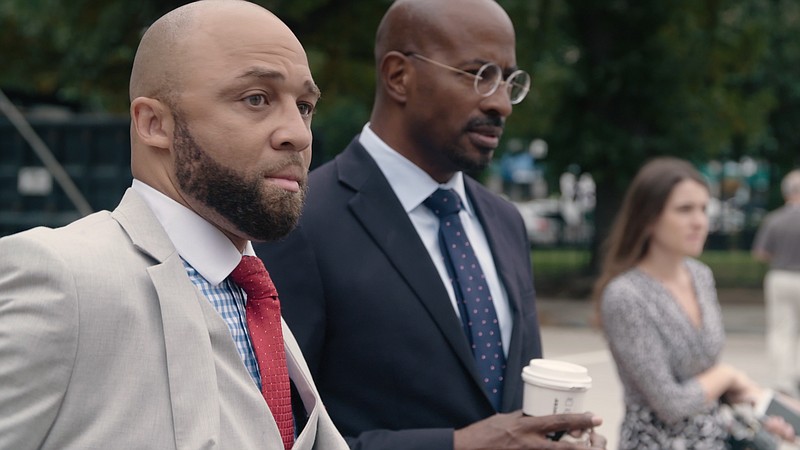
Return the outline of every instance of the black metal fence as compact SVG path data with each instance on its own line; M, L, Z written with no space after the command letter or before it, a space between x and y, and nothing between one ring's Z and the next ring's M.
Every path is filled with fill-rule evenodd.
M130 163L129 120L125 118L93 117L76 116L65 120L30 120L31 125L47 145L86 198L94 210L109 209L116 205L131 182ZM60 187L50 175L27 143L8 120L0 117L0 236L10 234L39 225L62 226L81 216Z

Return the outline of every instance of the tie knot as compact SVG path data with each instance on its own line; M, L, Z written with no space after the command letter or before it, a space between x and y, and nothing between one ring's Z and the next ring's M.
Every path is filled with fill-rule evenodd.
M260 258L253 256L243 256L240 262L230 275L234 282L247 294L248 298L254 298L277 297L277 291L269 275Z
M422 203L436 214L440 218L441 218L456 214L462 209L462 204L459 196L453 189L438 189Z

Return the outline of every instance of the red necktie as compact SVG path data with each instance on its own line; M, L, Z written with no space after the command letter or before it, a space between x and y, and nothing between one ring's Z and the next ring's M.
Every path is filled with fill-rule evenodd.
M246 308L246 318L248 329L260 372L262 393L277 423L286 450L292 447L294 439L294 431L289 378L281 326L280 305L275 287L261 260L253 256L243 256L242 260L230 275L233 281L247 293Z

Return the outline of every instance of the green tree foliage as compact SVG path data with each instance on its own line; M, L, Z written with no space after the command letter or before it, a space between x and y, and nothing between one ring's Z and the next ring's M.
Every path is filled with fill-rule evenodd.
M797 161L798 147L792 125L800 79L792 66L800 62L792 36L796 36L798 9L795 2L764 0L679 0L668 2L653 0L619 0L599 2L543 0L539 2L510 2L509 9L530 26L530 36L548 39L543 43L522 44L527 36L521 35L522 50L535 49L536 87L531 115L545 115L545 120L528 120L530 134L543 137L550 143L550 166L559 170L577 162L597 180L596 239L603 239L623 193L633 174L646 159L660 155L675 155L700 163L712 158L739 158L744 155L765 156L772 160Z
M551 131L553 144L570 150L572 158L588 169L615 167L616 173L598 172L594 175L600 183L621 189L645 159L662 154L676 155L700 162L710 157L726 156L734 157L753 152L764 144L769 134L767 118L777 103L772 86L763 82L769 45L769 3L761 0L727 0L661 2L652 0L609 2L570 2L567 16L580 57L574 66L578 74L566 89L556 114L559 126Z
M792 168L800 165L800 134L797 129L800 122L800 41L797 36L800 31L800 3L792 0L773 0L769 18L770 26L770 42L767 59L761 82L772 88L778 101L775 108L770 111L769 123L770 133L762 148L757 149L757 155L765 158L788 171ZM776 182L783 174L776 174Z
M600 239L631 176L647 158L668 153L698 162L721 157L737 159L744 155L766 158L788 170L800 161L800 133L796 132L800 117L800 4L795 0L617 0L588 2L579 0L497 0L511 15L517 29L518 65L533 73L532 92L509 119L505 138L544 138L549 144L548 165L556 175L573 163L593 174L599 187L597 216ZM144 28L162 13L186 2L178 0L4 0L0 5L0 86L80 101L90 110L123 113L127 110L127 81L136 45ZM324 92L315 121L315 164L329 158L342 149L368 118L374 87L373 40L378 21L392 0L355 2L343 0L256 0L286 21L306 47L316 81Z
M0 7L0 52L3 69L0 73L0 86L79 103L89 110L125 114L128 106L127 83L136 46L146 27L165 12L188 2L184 0L145 0L134 2L123 0L4 0ZM372 46L375 30L382 14L391 2L387 0L355 3L339 0L261 0L255 2L273 11L293 29L306 47L316 82L323 88L323 97L315 124L319 143L324 145L316 155L327 157L346 144L368 118L374 84Z
M165 11L181 3L174 1L145 1L141 2L94 0L5 0L0 6L0 52L3 68L0 72L0 86L51 96L67 101L78 101L92 109L116 112L127 110L127 82L136 45L146 24Z

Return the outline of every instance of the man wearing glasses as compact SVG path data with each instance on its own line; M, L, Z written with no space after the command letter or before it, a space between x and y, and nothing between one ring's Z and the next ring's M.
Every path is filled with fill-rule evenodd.
M384 16L376 36L377 89L370 122L339 156L310 174L308 199L298 228L286 240L257 247L281 294L284 316L297 337L332 419L353 448L366 449L579 448L571 443L548 441L546 434L563 430L584 430L600 424L600 419L589 414L536 417L521 416L522 368L541 353L527 235L517 210L464 173L483 169L489 164L513 105L523 100L529 90L530 76L516 67L514 29L508 16L493 0L396 0Z

